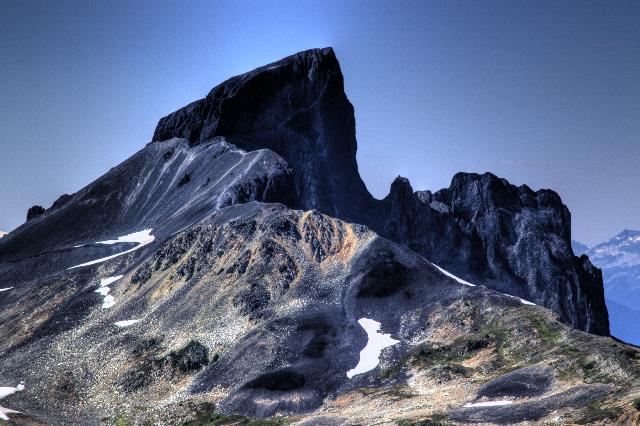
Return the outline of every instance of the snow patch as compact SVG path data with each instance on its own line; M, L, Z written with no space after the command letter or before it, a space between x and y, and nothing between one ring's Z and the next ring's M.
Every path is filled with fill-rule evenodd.
M128 327L142 320L140 319L133 319L131 320L126 320L115 322L114 325L121 328Z
M432 263L432 265L445 275L451 278L464 285L475 287L476 285L468 282L458 277L442 268L437 265ZM526 305L530 305L537 306L536 304L527 300L514 296L503 293L499 293L506 296L518 299L520 302Z
M7 288L0 288L0 292L8 291L9 290L15 287L9 287Z
M513 404L513 401L507 400L498 400L494 401L490 401L474 403L469 403L464 405L464 408L482 407L486 407L501 406Z
M22 382L15 387L0 387L0 399L2 399L17 392L23 391L26 388ZM21 413L21 412L4 407L0 405L0 418L9 422L9 418L7 414L14 413Z
M111 245L119 243L136 243L147 245L155 239L151 234L152 229L147 229L118 237L116 240L109 240L99 241L95 243L97 244Z
M114 258L137 250L144 246L149 244L155 240L155 237L151 233L152 229L146 229L144 230L119 237L115 240L105 240L96 242L96 244L101 244L110 245L120 243L138 243L138 245L128 250L109 256L73 266L67 269L72 269L104 262Z
M434 266L441 272L445 275L451 278L464 285L475 287L476 285L462 279L449 272L435 264L432 263L433 267Z
M123 275L117 275L119 276L114 276L102 279L99 285L99 288L95 291L103 296L103 301L102 308L108 308L112 307L115 303L115 298L109 294L110 290L109 285L123 277Z
M374 320L365 318L362 318L357 321L367 333L368 340L366 346L360 353L360 357L359 362L354 369L349 370L346 374L349 379L355 375L364 373L374 369L379 363L379 357L383 349L396 344L400 341L391 338L389 334L380 333L380 323Z

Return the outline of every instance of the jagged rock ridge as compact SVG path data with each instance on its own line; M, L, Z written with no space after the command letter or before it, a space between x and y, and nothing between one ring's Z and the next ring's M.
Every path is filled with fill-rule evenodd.
M402 178L393 183L390 194L383 200L376 200L369 194L357 171L354 110L344 94L343 79L338 62L332 49L315 49L296 54L227 81L215 87L206 98L195 102L161 119L152 139L159 143L171 137L188 138L194 145L220 134L244 149L268 148L280 154L289 164L295 177L295 199L290 207L307 209L314 208L338 218L367 225L385 237L407 245L420 254L471 281L530 300L550 308L576 328L599 334L609 334L609 325L600 276L587 259L574 257L570 245L570 214L558 195L550 190L532 191L527 186L516 187L490 174L482 175L459 173L453 179L450 187L437 192L421 191L414 194L409 182Z
M414 192L406 178L397 178L391 186L391 192L383 201L387 213L379 226L381 234L404 244L434 262L452 271L469 281L486 285L491 288L530 300L547 307L560 314L562 318L577 328L598 334L608 334L609 330L607 309L604 302L601 272L591 264L586 256L577 257L573 255L570 240L570 213L557 194L549 190L533 191L525 185L518 188L491 174L458 173L454 176L450 187L433 193L426 191Z

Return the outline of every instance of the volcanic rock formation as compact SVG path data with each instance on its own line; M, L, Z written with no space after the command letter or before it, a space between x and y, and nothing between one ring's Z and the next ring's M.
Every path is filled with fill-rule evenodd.
M309 424L349 424L439 422L504 422L565 420L590 424L604 419L638 420L635 401L640 394L640 351L606 337L575 330L607 335L608 327L600 274L585 257L574 257L570 247L570 214L553 191L517 188L492 175L457 174L450 188L435 192L414 192L407 179L397 178L385 200L373 200L357 173L354 111L345 95L339 65L331 48L300 53L222 83L207 96L159 121L152 143L75 194L63 196L0 241L0 389L25 388L2 399L13 421L29 424L241 424L268 417L270 422ZM364 361L373 369L348 376L367 355L376 332L361 324L375 324L391 343ZM523 391L523 382L533 382L534 388Z
M572 256L570 233L570 213L557 194L549 190L533 191L526 186L516 187L490 174L481 175L462 173L455 175L449 188L437 192L421 191L414 194L408 180L400 178L392 184L390 194L382 201L375 200L369 193L358 173L356 159L355 122L353 108L345 95L340 67L332 49L318 49L299 53L229 80L215 87L207 96L161 119L152 138L158 143L174 137L187 139L195 145L218 135L245 149L267 148L281 155L292 169L295 183L295 196L291 208L317 209L334 217L367 225L382 235L402 244L470 281L533 301L553 310L574 327L597 334L608 335L609 327L601 279L587 260Z

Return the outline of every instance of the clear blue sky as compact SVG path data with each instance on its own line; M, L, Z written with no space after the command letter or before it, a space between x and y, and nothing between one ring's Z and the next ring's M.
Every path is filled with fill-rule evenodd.
M517 184L527 183L535 189L547 187L558 191L573 214L574 237L588 244L603 240L625 228L640 229L640 1L608 1L391 1L201 2L47 1L1 0L0 21L0 229L9 230L23 223L27 208L34 204L50 205L61 193L73 193L148 143L158 118L206 94L212 86L231 76L307 48L333 46L343 67L348 95L356 110L359 168L368 187L376 197L383 197L396 174L409 177L415 189L438 189L447 185L456 171L493 172Z

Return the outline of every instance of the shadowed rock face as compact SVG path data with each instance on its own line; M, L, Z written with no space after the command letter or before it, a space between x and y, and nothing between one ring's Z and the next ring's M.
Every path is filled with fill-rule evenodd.
M557 194L549 190L533 191L526 186L516 187L489 173L479 174L459 173L454 176L450 187L433 193L426 191L414 192L406 178L397 178L392 185L390 193L383 201L386 213L377 229L382 235L404 244L437 264L469 281L520 297L547 307L560 314L562 318L576 328L598 334L608 335L609 326L600 271L591 264L586 256L578 257L573 255L570 243L570 213Z
M42 215L45 211L45 210L42 206L36 205L29 209L27 213L26 220L29 221L33 219L38 216Z
M423 191L415 193L406 179L397 179L392 185L390 194L382 201L372 199L357 171L354 111L344 92L343 79L337 59L332 49L315 49L299 53L229 80L215 87L207 96L161 119L152 138L158 142L174 137L187 138L191 144L198 144L220 134L243 149L268 148L281 155L293 170L295 189L291 208L314 209L344 220L365 224L384 236L408 246L420 254L470 281L521 297L554 310L567 322L576 328L598 334L608 334L609 327L601 280L590 264L573 256L570 244L570 214L558 195L550 190L532 191L527 186L516 187L490 174L459 173L453 179L450 187L434 193Z
M481 386L476 393L478 398L484 397L489 399L512 398L522 398L539 396L550 390L554 378L552 368L545 365L538 365L540 366L525 367L496 378Z
M155 130L153 141L162 141L176 137L188 139L191 144L198 144L217 136L224 136L233 144L245 150L268 148L279 154L293 167L295 180L295 208L310 209L316 208L333 216L353 221L362 216L370 206L372 199L358 173L356 159L355 121L353 107L345 95L342 74L333 50L326 48L302 52L228 80L212 89L207 96L161 119Z

